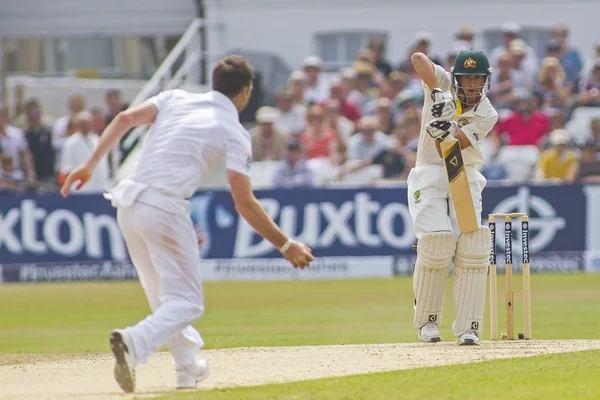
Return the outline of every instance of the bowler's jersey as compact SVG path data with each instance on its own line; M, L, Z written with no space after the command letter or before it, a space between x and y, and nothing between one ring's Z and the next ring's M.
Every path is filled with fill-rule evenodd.
M200 94L190 93L179 89L165 91L148 100L157 107L158 111L155 121L143 145L139 163L131 180L151 186L165 193L182 198L189 198L197 191L205 174L224 157L226 168L249 176L252 158L251 141L248 131L240 124L238 111L231 100L219 92L214 91Z
M464 133L471 143L472 146L465 149L462 152L465 165L477 166L483 164L483 155L480 143L494 127L498 119L498 115L496 111L492 106L487 97L475 107L464 113L458 112L453 121L457 121L459 129ZM431 91L423 82L424 92L424 102L422 116L420 138L417 153L416 164L438 164L443 165L443 160L438 153L435 144L435 140L426 132L425 127L427 123L434 119L431 112L433 101L431 97ZM434 65L435 75L440 89L445 92L451 90L451 75L438 65Z

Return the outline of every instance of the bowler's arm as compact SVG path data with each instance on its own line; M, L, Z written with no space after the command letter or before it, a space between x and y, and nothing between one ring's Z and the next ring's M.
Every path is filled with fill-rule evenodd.
M154 104L146 102L140 105L121 112L114 118L101 135L98 146L94 150L87 163L94 169L100 160L113 148L117 145L123 136L132 128L153 123L155 120L158 110Z
M244 174L228 169L227 172L227 177L235 205L236 211L262 236L274 245L279 250L288 240L288 239L269 216L254 195L252 190L250 178Z

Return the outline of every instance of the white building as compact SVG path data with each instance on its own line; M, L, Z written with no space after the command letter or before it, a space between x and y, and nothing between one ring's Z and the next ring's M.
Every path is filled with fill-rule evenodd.
M366 44L369 35L379 35L388 38L387 58L395 67L402 60L418 31L429 31L433 37L432 52L442 57L447 54L454 41L453 34L463 25L470 25L477 35L476 45L484 51L500 43L499 28L504 21L515 21L523 27L525 39L536 49L542 49L548 39L551 26L559 22L571 27L571 42L577 46L585 57L591 55L596 41L600 38L600 27L597 22L597 17L600 13L600 2L583 0L565 1L537 0L524 1L514 0L499 1L481 0L426 1L400 0L205 0L209 18L219 23L221 27L219 36L211 38L211 44L225 50L244 49L279 54L291 69L298 68L307 55L316 54L331 65L348 62L353 59L358 49Z

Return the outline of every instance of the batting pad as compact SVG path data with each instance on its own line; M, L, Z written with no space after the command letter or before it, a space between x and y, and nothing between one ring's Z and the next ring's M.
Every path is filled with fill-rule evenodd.
M453 256L456 249L456 234L448 231L434 232L424 234L418 242L417 249L417 259L415 265L413 277L413 287L415 298L414 326L418 328L428 322L434 322L439 326L441 321L446 284Z
M478 231L467 233L460 236L457 247L453 275L453 291L456 313L456 319L453 325L453 333L457 337L467 331L474 331L481 337L486 290L487 276L491 246L490 231L488 227L480 227Z

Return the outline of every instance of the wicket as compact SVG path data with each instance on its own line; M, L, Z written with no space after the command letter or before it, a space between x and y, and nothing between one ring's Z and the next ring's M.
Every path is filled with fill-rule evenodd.
M504 214L497 213L489 215L489 227L491 234L490 272L490 327L491 331L490 340L498 340L497 301L497 279L496 256L496 218L504 218L504 232L506 276L506 287L505 298L507 314L507 340L514 340L514 302L513 279L512 244L512 218L521 218L522 265L523 271L523 296L524 318L524 333L521 338L519 333L519 339L531 339L531 315L530 282L529 239L529 222L527 213L514 213Z

